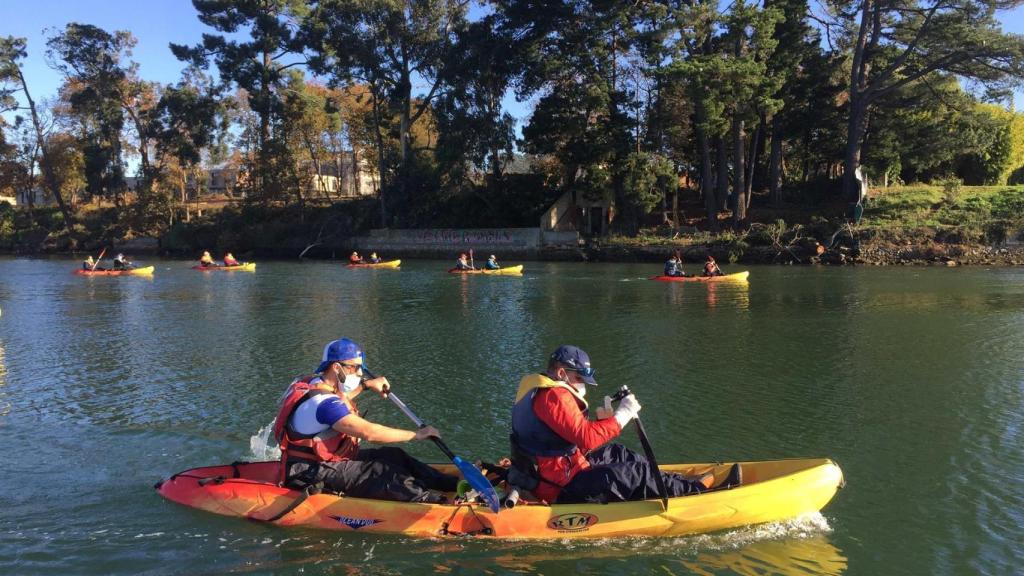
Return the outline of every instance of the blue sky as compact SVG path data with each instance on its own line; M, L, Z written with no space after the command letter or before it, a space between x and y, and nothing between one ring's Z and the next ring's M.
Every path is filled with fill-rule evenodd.
M46 64L45 41L56 30L63 28L68 22L81 22L95 25L108 30L130 30L139 41L133 52L134 60L139 63L141 78L164 83L172 83L178 80L183 66L169 51L168 43L194 44L200 41L202 32L211 30L199 22L190 0L0 0L0 35L26 37L28 41L28 56L25 67L26 78L35 99L51 98L55 95L61 82L60 76ZM1024 7L1001 14L1004 30L1024 34ZM529 112L527 105L517 104L511 98L506 103L521 122Z

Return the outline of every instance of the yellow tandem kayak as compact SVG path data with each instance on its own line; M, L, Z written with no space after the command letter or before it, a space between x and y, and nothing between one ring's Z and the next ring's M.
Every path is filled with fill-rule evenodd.
M147 267L119 270L110 270L106 269L102 270L94 270L76 269L73 274L88 276L150 276L154 274L155 266L147 266Z
M648 279L665 282L724 282L733 281L746 282L749 275L749 271L744 271L740 272L716 276L663 276L665 275L654 276Z
M398 269L400 268L401 260L393 260L391 261L376 263L370 263L348 264L347 268L375 268Z
M821 510L844 484L842 470L828 458L742 462L743 484L736 487L669 499L667 510L659 499L606 504L544 504L525 501L494 514L485 504L431 504L375 500L316 493L295 505L303 493L277 486L280 462L259 462L198 468L178 473L155 485L159 495L173 502L219 514L259 521L272 520L277 525L428 537L465 534L496 538L534 539L645 536L674 536L711 532L753 524L785 520ZM693 476L713 471L718 482L724 481L732 463L718 464L686 464L661 466L662 470ZM434 465L438 469L457 474L453 465Z
M454 274L472 274L495 275L522 275L523 265L515 265L492 270L479 268L466 270L455 268L449 269L447 273Z
M241 271L254 272L256 268L256 262L247 262L232 266L216 265L212 265L204 266L200 265L192 266L192 269L206 272L217 271Z

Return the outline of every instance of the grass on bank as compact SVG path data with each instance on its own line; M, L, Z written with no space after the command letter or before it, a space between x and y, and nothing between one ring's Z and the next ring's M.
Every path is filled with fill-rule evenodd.
M948 181L940 186L911 186L881 189L870 195L859 227L867 234L877 234L916 237L947 243L972 243L997 244L1020 238L1024 230L1024 186L961 186L957 181Z
M850 229L860 240L900 244L924 244L935 242L950 244L999 244L1012 240L1024 240L1024 186L963 186L956 180L936 185L919 185L873 189L869 195L860 223ZM733 230L726 227L717 235L690 227L678 230L666 225L642 229L636 237L615 235L604 240L609 244L627 247L659 247L684 249L696 245L720 248L737 257L749 246L787 246L806 239L828 244L836 233L849 222L845 204L812 207L791 205L783 208L756 207L750 210L751 222L749 229Z

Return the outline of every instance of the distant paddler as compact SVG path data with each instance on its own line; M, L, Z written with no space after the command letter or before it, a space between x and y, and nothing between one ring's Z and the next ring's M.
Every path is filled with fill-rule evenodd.
M361 264L365 263L362 257L358 253L357 251L353 251L349 258L350 264Z
M455 268L457 270L473 270L475 269L468 260L467 254L463 253L458 256Z
M720 276L724 275L723 271L720 269L715 260L714 257L709 254L706 259L706 261L703 270L702 276L707 277Z
M485 269L490 270L497 270L501 268L496 261L496 256L491 254L485 264Z
M377 264L382 262L382 259L378 256L376 252L371 252L370 256L369 257L369 263L373 264Z
M118 253L113 262L113 270L128 270L134 268L132 262L122 253Z
M82 269L88 271L104 271L104 268L97 268L98 260L94 260L90 254L82 263Z
M227 252L223 258L223 262L225 267L238 266L240 265L231 252Z
M209 251L204 251L200 259L199 263L200 267L216 267L216 264L212 256Z
M686 275L682 268L681 259L677 257L674 253L666 262L664 266L664 276L673 277L685 277Z

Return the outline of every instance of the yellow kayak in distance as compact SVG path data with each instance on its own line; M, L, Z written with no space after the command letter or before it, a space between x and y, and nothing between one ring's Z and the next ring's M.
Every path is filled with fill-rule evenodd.
M471 274L494 275L501 275L518 276L522 275L523 265L514 265L493 270L483 269L482 268L476 269L464 270L456 268L449 269L447 273L454 274Z
M206 272L217 271L239 271L254 272L256 268L256 262L247 262L233 266L224 266L220 265L206 266L197 265L192 267L192 269Z
M743 271L741 272L716 276L667 276L661 275L648 278L656 281L669 282L726 282L730 281L743 282L748 282L749 271Z
M377 263L371 263L347 264L346 268L372 268L395 269L399 269L401 264L401 260L394 260L390 261Z
M524 501L495 513L484 504L432 504L376 500L321 493L301 500L303 493L277 485L281 462L255 462L197 468L176 474L154 486L159 494L170 501L214 513L257 521L271 521L274 525L426 537L450 535L471 535L489 538L544 539L628 537L661 537L698 534L789 519L820 511L845 483L840 467L827 458L742 462L742 485L669 499L667 510L660 499L604 504L546 504ZM724 481L733 463L663 465L660 469L693 477L712 471L718 484ZM455 475L458 471L452 465L432 465L438 469Z
M155 269L154 265L145 267L123 270L93 270L77 269L73 274L87 276L149 276L153 275Z

